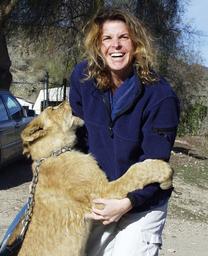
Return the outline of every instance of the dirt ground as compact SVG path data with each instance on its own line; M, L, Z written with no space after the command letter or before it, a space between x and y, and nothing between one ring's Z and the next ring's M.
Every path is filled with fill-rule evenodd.
M208 139L203 137L186 137L182 138L177 138L171 158L171 165L175 171L174 184L175 190L170 200L168 217L163 236L163 247L160 254L162 256L176 255L177 256L203 256L207 255L208 249L208 165ZM0 170L0 242L3 237L5 231L12 220L18 211L27 199L30 181L32 176L30 166L30 162L26 162L22 160Z

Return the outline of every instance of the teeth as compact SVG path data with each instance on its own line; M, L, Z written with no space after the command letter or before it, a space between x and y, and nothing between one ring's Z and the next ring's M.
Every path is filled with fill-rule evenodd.
M121 57L125 55L122 53L113 53L112 52L111 57Z

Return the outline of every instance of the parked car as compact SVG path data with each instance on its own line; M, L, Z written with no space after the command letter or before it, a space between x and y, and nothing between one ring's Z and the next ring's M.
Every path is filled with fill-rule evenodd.
M16 159L22 155L22 143L20 135L22 131L25 127L33 118L32 116L28 116L28 112L22 107L13 95L9 91L5 90L0 90L0 167ZM34 112L31 113L34 115Z

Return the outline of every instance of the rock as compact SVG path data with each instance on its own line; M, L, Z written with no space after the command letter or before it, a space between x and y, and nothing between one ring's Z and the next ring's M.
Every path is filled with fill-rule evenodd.
M172 248L169 248L167 251L170 253L176 253L176 250Z

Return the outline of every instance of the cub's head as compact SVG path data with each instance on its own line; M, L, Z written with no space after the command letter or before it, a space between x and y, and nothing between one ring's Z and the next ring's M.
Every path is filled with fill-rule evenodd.
M83 125L83 121L77 117L73 116L71 108L68 103L65 101L59 105L55 107L49 107L44 110L39 116L32 120L26 128L22 132L21 136L23 143L23 152L27 157L31 156L33 160L34 160L49 156L52 152L59 149L64 146L68 146L73 147L76 141L76 137L75 132L77 127Z

